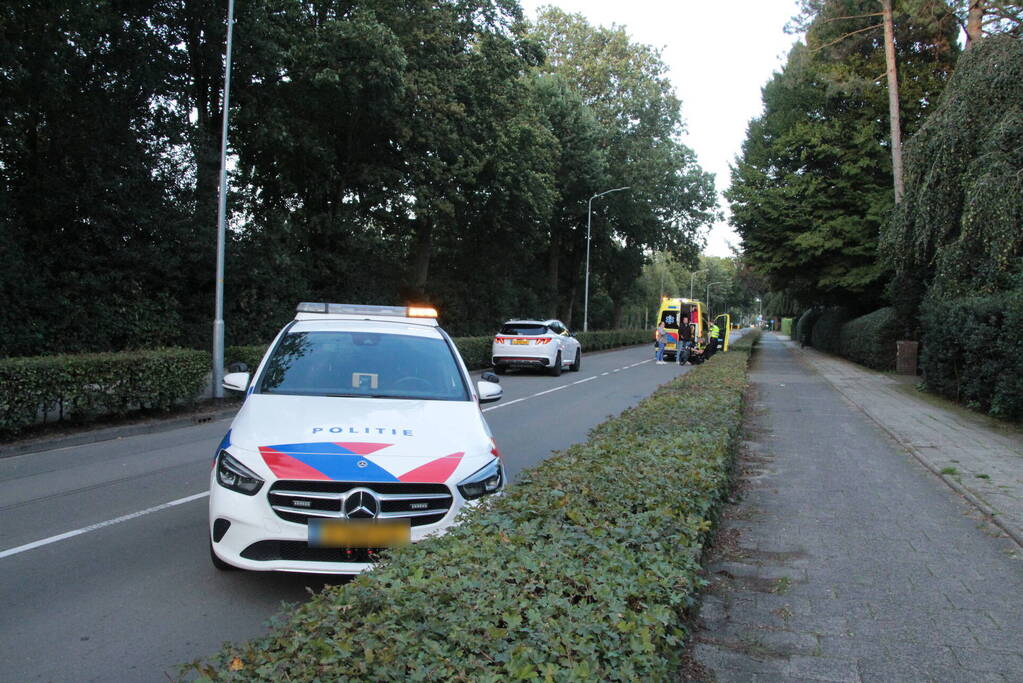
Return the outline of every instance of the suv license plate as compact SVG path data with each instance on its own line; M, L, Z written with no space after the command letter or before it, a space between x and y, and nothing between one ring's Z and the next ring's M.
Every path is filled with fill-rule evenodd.
M514 339L510 342L514 345L527 345L529 344L529 340L519 339Z
M410 541L410 526L408 520L362 522L349 520L310 519L308 526L308 543L312 547L360 548L377 548L392 547L405 544Z

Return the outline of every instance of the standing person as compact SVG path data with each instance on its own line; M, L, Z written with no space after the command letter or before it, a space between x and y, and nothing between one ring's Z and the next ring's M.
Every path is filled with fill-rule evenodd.
M679 365L683 365L688 361L693 338L689 315L683 314L679 327L679 337L676 356Z
M655 337L657 348L655 355L656 364L665 364L663 359L667 338L667 334L663 320L658 325L658 326L655 332Z

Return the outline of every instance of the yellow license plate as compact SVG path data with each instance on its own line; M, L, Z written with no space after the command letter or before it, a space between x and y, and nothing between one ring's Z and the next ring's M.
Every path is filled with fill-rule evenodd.
M517 345L527 345L529 344L529 340L519 339L513 339L510 344Z
M399 546L410 542L410 526L408 520L380 521L368 521L311 519L308 528L310 546L319 547L358 548L379 548Z

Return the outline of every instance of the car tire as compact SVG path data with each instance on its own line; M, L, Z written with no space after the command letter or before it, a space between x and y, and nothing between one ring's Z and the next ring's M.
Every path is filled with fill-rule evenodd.
M577 349L574 361L570 367L571 372L576 372L580 371L581 367L581 349Z
M554 364L550 367L550 374L555 377L559 377L562 373L563 368L562 365L562 356L560 351L558 351L555 360Z
M505 365L495 364L494 367L494 372L499 375L502 375L506 374L507 369Z
M225 562L217 556L213 549L212 539L209 543L210 556L213 565L217 570L224 571L233 571L237 570L237 567Z

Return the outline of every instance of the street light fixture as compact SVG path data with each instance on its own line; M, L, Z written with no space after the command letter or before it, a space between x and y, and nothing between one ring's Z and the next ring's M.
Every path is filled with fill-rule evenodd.
M215 318L213 326L213 345L212 392L213 397L219 399L224 397L223 379L224 361L224 324L223 315L226 203L227 186L226 151L227 147L231 64L232 60L232 43L234 16L234 0L228 0L228 9L224 90L223 104L220 178L219 193L215 305Z
M594 195L589 199L588 204L587 237L586 260L584 295L584 323L583 332L588 331L588 289L590 265L591 222L592 216L592 203L593 199L615 192L630 189L631 185L608 190Z
M691 301L693 296L693 292L694 280L696 274L705 273L709 271L705 268L704 270L694 271L691 275L691 279L689 297Z

